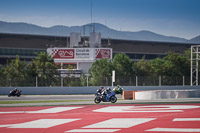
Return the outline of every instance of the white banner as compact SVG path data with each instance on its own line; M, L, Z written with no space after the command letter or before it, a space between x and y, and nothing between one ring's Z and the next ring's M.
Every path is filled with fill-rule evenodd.
M92 59L93 57L93 53L92 55L93 51L92 50L94 49L86 48L77 48L75 54L75 59Z

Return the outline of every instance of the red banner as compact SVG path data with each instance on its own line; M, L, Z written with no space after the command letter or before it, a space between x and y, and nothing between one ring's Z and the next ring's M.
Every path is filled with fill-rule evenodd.
M54 58L59 59L74 59L74 54L75 56L74 52L75 54L74 49L52 49L53 58L56 59Z
M111 57L111 50L109 49L95 49L95 53L96 59L110 59Z

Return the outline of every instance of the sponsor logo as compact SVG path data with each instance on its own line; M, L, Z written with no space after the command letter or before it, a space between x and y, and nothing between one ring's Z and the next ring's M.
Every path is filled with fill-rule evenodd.
M70 59L74 59L74 52L75 54L74 49L58 49L58 51L54 54L53 58L59 58Z
M96 59L107 59L111 58L111 50L109 49L96 49L95 54L96 52Z

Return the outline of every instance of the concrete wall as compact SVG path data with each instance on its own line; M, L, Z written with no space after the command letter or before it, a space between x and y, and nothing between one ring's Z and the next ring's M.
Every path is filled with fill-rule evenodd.
M194 90L161 90L147 91L143 91L135 92L135 100L149 100L164 99L171 99L186 98L199 98L200 96L200 89L196 89Z
M16 88L22 90L22 94L27 95L50 95L59 94L57 95L62 94L95 94L96 90L101 87L18 87ZM1 87L0 90L0 95L5 95L9 94L10 90L14 89L14 86L13 88L7 87Z
M196 89L200 89L200 86L124 86L123 88L126 90L140 91L151 90L187 90Z
M63 94L93 94L97 91L96 90L100 88L100 86L95 86L93 87L17 87L18 89L22 90L22 94L27 95L46 95ZM125 89L124 90L146 91L151 90L200 90L200 86L160 86L162 87L156 86L138 86L140 87L132 86L121 86ZM11 90L15 88L15 87L0 87L0 95L7 95Z

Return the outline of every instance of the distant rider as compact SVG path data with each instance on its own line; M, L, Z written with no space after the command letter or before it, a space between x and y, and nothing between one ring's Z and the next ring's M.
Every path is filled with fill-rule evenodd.
M16 95L16 93L17 95L19 91L16 87L13 91L12 89L12 93Z
M121 94L122 96L123 88L120 87L120 85L116 85L118 86L114 88L113 91L117 94Z

